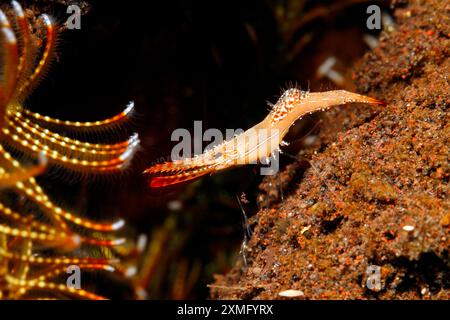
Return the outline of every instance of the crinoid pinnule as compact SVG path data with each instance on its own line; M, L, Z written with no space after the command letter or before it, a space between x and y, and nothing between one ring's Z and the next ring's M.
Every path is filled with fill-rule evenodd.
M32 112L25 108L24 101L41 79L54 54L59 30L47 14L41 15L34 26L30 24L20 4L14 0L10 7L0 10L0 52L1 56L0 103L0 298L13 299L40 298L64 298L73 297L98 299L103 298L89 291L68 286L61 279L68 267L74 265L85 271L99 270L123 273L123 268L117 258L123 250L115 250L125 242L112 233L121 228L124 224L122 220L112 223L100 223L83 218L56 205L39 185L34 177L42 173L47 166L55 165L71 171L89 174L94 173L113 173L125 168L132 158L139 143L138 135L134 134L127 140L112 144L85 142L57 132L86 131L91 132L119 126L126 122L133 107L132 103L121 113L109 119L93 122L74 122L55 119ZM38 160L37 166L29 166L9 152L11 149ZM33 30L45 31L44 39L38 39ZM108 252L107 257L92 256L91 252Z

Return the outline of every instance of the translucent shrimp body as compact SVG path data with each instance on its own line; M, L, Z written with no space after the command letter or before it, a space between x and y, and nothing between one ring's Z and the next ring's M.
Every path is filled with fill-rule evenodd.
M206 174L212 174L236 166L250 164L263 163L272 156L282 143L291 126L304 115L335 106L350 103L363 103L375 105L384 105L385 103L379 100L362 95L342 90L313 93L294 88L285 91L264 120L241 134L220 144L198 156L154 165L148 169L144 173L149 176L149 186L153 188L165 187L197 179Z

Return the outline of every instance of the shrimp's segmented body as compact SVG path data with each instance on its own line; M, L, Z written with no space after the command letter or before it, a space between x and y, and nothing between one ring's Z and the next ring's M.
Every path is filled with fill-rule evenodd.
M299 119L306 114L327 109L333 106L351 103L365 103L375 105L384 105L385 103L379 100L358 94L342 90L313 93L294 88L285 91L266 118L261 122L230 140L224 142L198 156L154 165L148 169L144 173L150 176L148 185L153 188L165 187L196 179L206 174L212 174L236 166L249 164L262 163L273 155L282 142L290 127Z

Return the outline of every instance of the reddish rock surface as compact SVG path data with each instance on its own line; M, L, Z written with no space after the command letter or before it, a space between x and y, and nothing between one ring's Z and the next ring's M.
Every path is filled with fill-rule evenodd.
M359 92L385 100L388 104L384 109L372 109L356 105L338 108L324 113L321 133L315 143L299 154L300 161L290 165L278 176L263 181L259 198L261 209L250 221L253 233L245 251L247 266L241 258L227 275L217 276L216 283L211 286L211 297L215 299L277 299L282 291L292 289L300 291L298 299L450 299L450 268L449 251L450 239L449 162L450 131L448 106L450 102L450 58L450 8L447 1L413 1L395 10L396 30L382 31L378 48L366 54L352 75ZM380 288L367 288L370 266L380 270ZM285 194L281 201L280 190Z

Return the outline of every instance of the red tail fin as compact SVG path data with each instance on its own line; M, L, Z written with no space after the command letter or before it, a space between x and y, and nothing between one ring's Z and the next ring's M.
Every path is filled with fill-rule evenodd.
M148 183L151 188L160 188L167 187L179 184L197 179L205 175L213 172L214 170L213 166L206 166L184 165L174 162L165 162L167 163L158 164L151 167L143 172L150 176Z

